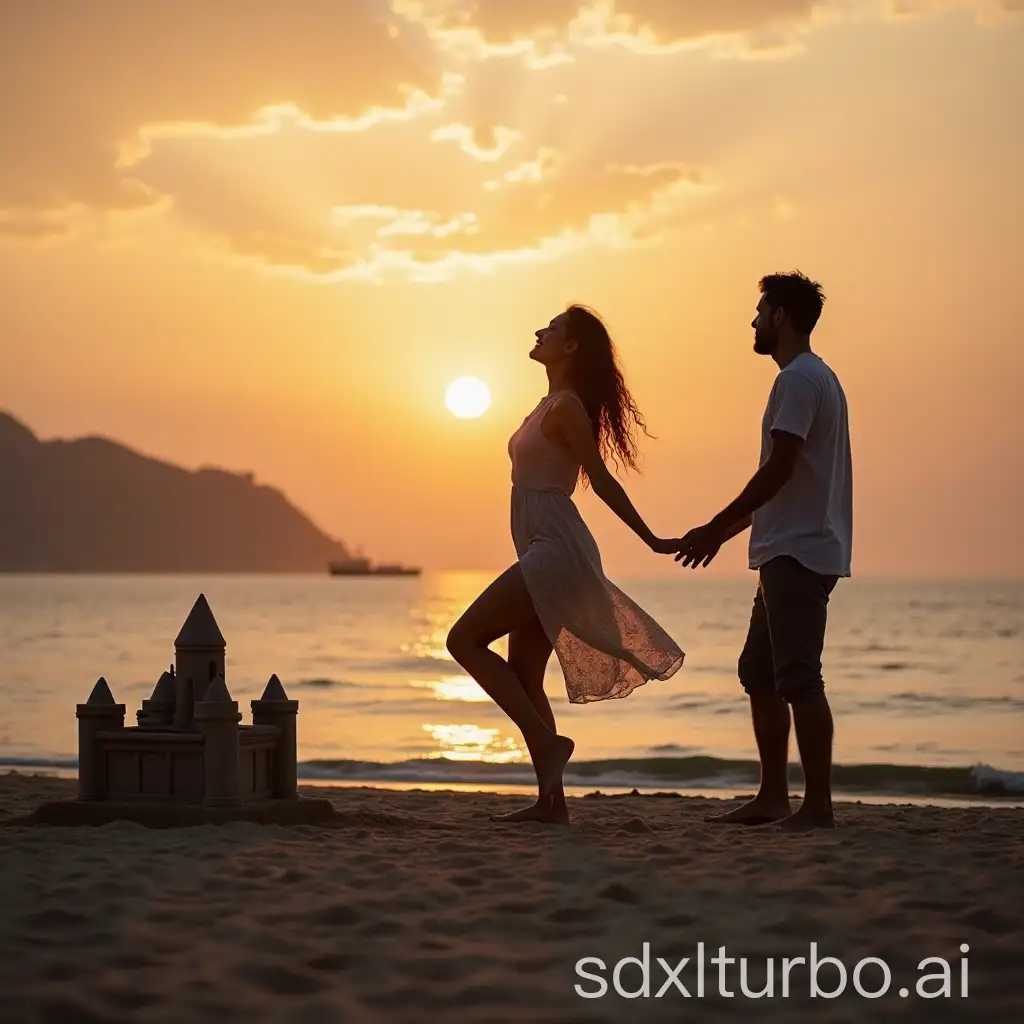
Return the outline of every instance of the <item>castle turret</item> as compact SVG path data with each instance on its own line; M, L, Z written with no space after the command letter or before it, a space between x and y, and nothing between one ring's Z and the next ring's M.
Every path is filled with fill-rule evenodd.
M253 725L273 725L280 729L280 739L274 761L272 788L273 797L280 799L294 799L297 795L297 724L298 700L289 700L278 677L275 673L270 678L261 699L251 701Z
M137 713L138 724L142 728L156 729L169 727L173 721L176 697L174 668L173 664L169 670L162 673L150 698L143 701L141 709Z
M178 727L192 726L196 704L203 699L210 684L219 675L225 679L225 642L205 596L200 594L175 641L175 706L174 725Z
M88 800L103 799L105 782L101 747L97 739L97 733L110 730L123 729L126 705L116 703L105 678L99 677L86 703L77 705L79 741L79 799Z
M204 735L204 805L216 807L235 806L241 804L240 787L240 739L238 726L241 719L237 702L231 698L223 677L218 674L208 688L202 700L195 704L195 723Z

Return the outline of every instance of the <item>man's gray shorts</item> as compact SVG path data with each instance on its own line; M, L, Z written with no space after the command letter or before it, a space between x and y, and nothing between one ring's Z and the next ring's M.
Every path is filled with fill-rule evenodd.
M780 556L763 565L759 571L759 583L753 606L747 638L738 663L739 679L746 692L772 690L789 702L824 691L821 661L824 645L829 598L838 580L838 576L823 576L808 569L791 556Z

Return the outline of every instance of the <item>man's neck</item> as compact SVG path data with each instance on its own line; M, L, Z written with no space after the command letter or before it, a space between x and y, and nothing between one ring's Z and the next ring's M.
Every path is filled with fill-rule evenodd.
M800 355L812 353L808 336L798 336L780 344L777 350L772 357L781 371Z

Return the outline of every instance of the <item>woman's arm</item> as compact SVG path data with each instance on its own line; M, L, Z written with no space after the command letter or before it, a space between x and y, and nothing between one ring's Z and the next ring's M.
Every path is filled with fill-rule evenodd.
M594 491L608 506L648 547L659 553L674 553L678 548L676 542L659 538L650 530L631 502L623 487L609 471L601 456L586 413L580 402L570 399L556 402L545 416L540 429L552 440L563 445L581 464L586 472Z

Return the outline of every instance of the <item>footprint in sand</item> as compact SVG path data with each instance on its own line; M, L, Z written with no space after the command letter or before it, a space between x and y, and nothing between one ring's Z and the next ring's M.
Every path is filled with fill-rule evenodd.
M64 930L81 928L91 923L89 919L79 914L57 907L50 907L36 912L27 916L24 922L33 929L52 930Z
M354 954L329 953L309 959L306 964L311 970L329 973L341 973L361 963L361 958Z
M546 921L554 923L572 923L591 922L598 918L598 912L591 908L570 906L568 907L558 908L548 913L545 917Z
M640 834L653 832L652 830L642 819L635 817L621 824L618 830L619 834Z
M364 927L360 929L360 935L366 937L379 937L399 934L407 929L405 925L399 921L391 919L381 919L367 923Z
M602 898L623 904L637 904L641 902L641 896L633 889L620 883L612 883L598 893Z
M238 978L255 988L274 995L307 995L322 991L329 986L319 978L295 971L278 964L264 962L247 964L235 972Z
M692 916L685 914L675 914L657 918L656 923L659 927L670 928L686 928L695 924L698 920Z
M319 909L305 916L308 923L322 925L329 927L350 927L361 923L364 919L364 915L354 908L346 904L336 904Z
M960 922L993 935L1006 935L1018 930L1020 924L1010 918L988 909L978 909L959 918Z

